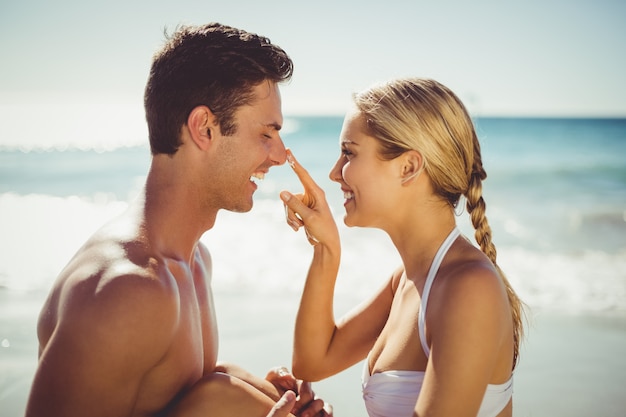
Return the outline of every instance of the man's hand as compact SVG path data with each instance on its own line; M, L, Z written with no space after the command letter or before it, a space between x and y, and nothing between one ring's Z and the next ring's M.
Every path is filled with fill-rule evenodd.
M292 391L286 391L275 405L267 416L268 417L287 417L290 413L294 406L296 402L296 394Z
M291 391L297 393L297 400L294 404L291 413L300 417L322 417L333 416L332 407L321 399L316 397L310 382L306 382L298 380L284 367L278 367L270 370L265 378L274 385L281 393L286 394ZM284 394L283 397L279 402L284 399ZM281 417L281 414L276 415Z
M333 417L332 406L326 403L320 398L316 397L316 396L312 389L312 385L310 382L298 381L298 398L292 413L299 417Z
M279 391L280 395L284 394L288 390L298 393L298 382L296 378L291 374L287 368L283 367L277 367L270 369L265 378L269 382Z

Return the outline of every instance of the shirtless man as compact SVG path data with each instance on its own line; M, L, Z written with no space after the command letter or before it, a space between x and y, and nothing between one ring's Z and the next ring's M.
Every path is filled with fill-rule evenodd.
M282 368L270 371L265 379L256 377L233 365L217 363L218 337L211 285L211 256L199 239L203 233L213 227L219 209L246 212L252 208L255 179L262 179L271 167L285 162L286 150L279 134L283 121L278 83L290 79L294 66L285 52L262 37L215 23L200 27L181 27L154 57L145 93L145 105L152 156L152 161L143 191L126 212L103 227L88 240L61 273L43 307L38 324L40 358L27 405L26 417L205 416L285 416L295 414L326 416L322 400L314 398L309 384L298 381ZM94 125L107 122L94 115Z

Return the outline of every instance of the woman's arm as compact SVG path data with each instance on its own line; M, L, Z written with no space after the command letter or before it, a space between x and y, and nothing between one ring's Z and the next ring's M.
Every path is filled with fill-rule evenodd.
M308 273L296 321L294 346L293 371L298 378L313 381L320 380L343 370L364 358L382 329L387 318L393 297L393 278L388 280L385 284L370 300L356 308L339 321L339 325L335 321L333 307L334 289L340 261L340 241L338 231L322 190L289 151L288 160L304 187L304 193L298 195L282 192L281 197L287 209L287 222L295 230L305 226L308 240L314 246L313 257Z
M321 380L344 370L365 358L385 325L389 314L398 275L396 273L377 290L371 298L356 307L344 316L336 323L332 319L332 303L330 307L324 303L316 303L316 296L314 278L307 280L296 322L293 362L294 374L301 378L313 381Z

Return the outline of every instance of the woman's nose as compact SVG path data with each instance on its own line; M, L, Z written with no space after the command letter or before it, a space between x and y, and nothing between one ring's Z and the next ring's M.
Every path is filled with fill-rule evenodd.
M336 162L329 174L330 181L331 180L335 182L339 182L343 180L342 169L344 164L343 160L343 156L341 156Z

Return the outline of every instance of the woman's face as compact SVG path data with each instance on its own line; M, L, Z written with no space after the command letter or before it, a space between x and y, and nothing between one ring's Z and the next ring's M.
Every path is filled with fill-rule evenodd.
M374 227L383 228L385 223L393 213L394 205L396 201L394 192L401 183L399 174L400 170L395 160L385 161L380 157L378 140L367 133L365 117L358 110L353 110L346 115L340 137L341 154L330 173L330 179L340 184L345 197L344 206L346 213L344 219L345 224L349 226Z

